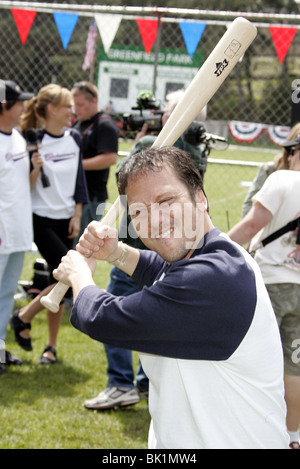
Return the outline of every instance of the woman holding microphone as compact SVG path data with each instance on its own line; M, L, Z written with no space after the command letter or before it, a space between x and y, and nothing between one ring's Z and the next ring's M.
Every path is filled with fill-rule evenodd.
M37 313L43 309L39 299L53 288L55 281L52 276L52 272L58 265L61 259L73 245L73 239L79 235L82 205L88 202L88 196L84 172L82 167L81 148L81 138L79 132L71 128L73 100L71 92L67 89L55 84L50 84L43 87L36 96L29 101L21 122L21 129L25 137L31 132L31 145L33 129L37 129L36 151L31 151L31 169L30 178L32 193L32 199L34 239L40 253L48 263L50 274L50 284L30 303L20 310L14 313L11 323L14 330L16 340L20 346L26 350L32 350L30 334L31 322ZM40 359L40 364L52 364L56 362L56 344L59 327L64 309L63 302L58 313L47 311L49 332L48 342Z

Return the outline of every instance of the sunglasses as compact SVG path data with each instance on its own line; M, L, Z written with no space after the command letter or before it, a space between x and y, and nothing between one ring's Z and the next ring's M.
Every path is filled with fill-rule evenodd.
M82 81L80 82L76 82L73 86L73 88L77 88L81 90L83 90L87 92L93 96L95 99L97 96L94 91L90 88L86 82Z
M296 152L300 150L300 146L296 146L298 147L290 147L288 150L289 155L294 156L295 152Z

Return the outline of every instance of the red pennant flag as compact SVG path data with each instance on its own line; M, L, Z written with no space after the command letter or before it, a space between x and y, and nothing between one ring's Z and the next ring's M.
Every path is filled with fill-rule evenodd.
M158 22L157 20L145 19L138 19L136 20L142 38L146 53L149 54L156 39L158 27Z
M294 38L298 28L284 27L275 27L269 26L270 31L280 63L283 63L284 59Z
M20 37L22 44L25 45L28 35L34 20L37 12L35 11L27 10L11 9Z

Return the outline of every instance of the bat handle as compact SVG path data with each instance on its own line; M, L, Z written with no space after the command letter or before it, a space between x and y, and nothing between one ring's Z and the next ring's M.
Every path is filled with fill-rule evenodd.
M40 300L41 304L50 311L55 313L58 312L60 304L67 291L70 287L66 285L59 281L50 292L47 296L43 296ZM103 225L113 226L123 212L125 207L125 206L120 197L118 197L105 216L101 219L100 224Z
M40 300L41 304L47 309L54 313L58 312L60 304L62 299L65 295L67 291L70 287L61 282L58 282L50 292L47 296L43 296Z

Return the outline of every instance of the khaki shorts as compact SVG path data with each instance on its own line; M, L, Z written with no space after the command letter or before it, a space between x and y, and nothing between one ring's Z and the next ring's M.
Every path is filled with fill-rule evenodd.
M284 284L274 284L266 285L276 316L280 330L280 331L284 354L285 370L285 374L296 376L300 376L300 285L298 284L282 283Z

